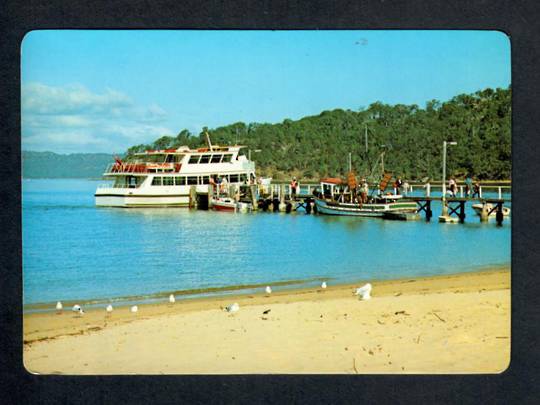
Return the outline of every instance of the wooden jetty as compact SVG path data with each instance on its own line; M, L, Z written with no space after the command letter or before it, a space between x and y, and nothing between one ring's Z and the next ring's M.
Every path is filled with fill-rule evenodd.
M418 207L417 213L406 217L397 215L387 217L386 219L403 220L417 220L422 213L429 222L433 216L432 201L443 203L442 215L449 220L445 222L455 222L464 223L466 216L466 204L481 203L487 207L480 212L480 221L486 221L494 212L497 225L502 225L504 219L503 208L505 203L511 202L510 198L503 198L503 192L511 191L511 186L498 184L481 186L478 198L464 197L463 185L459 190L456 197L431 196L432 189L441 188L441 184L433 183L422 184L414 183L410 186L409 193L413 191L413 187L417 189L422 188L425 194L424 196L417 196L405 195L406 199L415 201ZM241 192L244 199L249 199L252 203L254 210L291 213L303 209L307 215L315 211L313 193L321 185L318 183L309 183L299 184L296 194L292 193L290 185L284 182L275 182L265 189L259 185L249 185L241 186ZM205 209L210 208L211 202L210 196L216 191L209 185L208 191L203 193L197 192L193 186L190 193L190 206ZM482 194L482 187L496 193L499 198L484 198ZM232 195L237 191L233 187L228 191Z
M439 201L443 202L443 216L453 217L451 216L454 215L458 218L460 223L464 222L466 217L465 210L465 206L467 202L479 202L483 204L492 204L493 207L489 210L483 210L480 216L481 221L487 221L491 213L496 212L496 219L497 225L502 225L504 217L503 212L503 204L512 200L508 199L500 198L493 199L485 198L441 197L421 196L423 197L407 197L408 199L416 201L418 205L418 212L424 212L427 221L429 221L433 215L431 207L431 201Z

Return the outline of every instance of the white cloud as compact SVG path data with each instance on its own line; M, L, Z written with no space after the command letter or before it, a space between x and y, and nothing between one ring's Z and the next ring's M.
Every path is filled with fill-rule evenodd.
M155 102L147 106L137 105L129 96L112 89L106 89L100 94L92 92L81 85L58 87L49 86L39 83L30 83L22 86L22 141L24 150L50 150L62 153L75 152L121 152L133 144L150 142L160 136L175 134L163 124L167 117L167 112Z

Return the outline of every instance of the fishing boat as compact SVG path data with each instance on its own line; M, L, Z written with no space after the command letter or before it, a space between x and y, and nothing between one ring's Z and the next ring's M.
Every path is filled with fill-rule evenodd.
M191 149L185 145L175 149L155 150L147 150L141 153L136 153L124 160L118 158L106 168L103 176L111 182L107 184L98 186L95 195L95 202L97 206L113 207L187 207L190 203L190 192L194 186L197 193L208 193L210 184L221 179L229 186L238 187L243 184L254 184L256 179L255 174L255 164L239 151L245 146L236 145L232 146L212 145L207 133L207 147Z
M359 201L360 197L356 197L352 187L349 187L350 181L348 183L338 178L330 178L322 179L320 183L322 189L315 198L316 209L318 213L328 215L357 216L372 217L384 217L386 213L399 213L404 214L417 212L417 205L415 201L408 200L401 195L392 194L392 193L383 194L387 184L391 177L391 174L385 174L378 188L378 193L367 197L367 201L363 203Z
M496 217L497 210L495 209L494 208L493 204L489 203L479 203L477 204L473 204L472 207L475 212L478 216L481 216L483 208L484 209L485 209L490 213L488 217ZM511 209L507 207L503 206L502 208L503 216L510 216Z

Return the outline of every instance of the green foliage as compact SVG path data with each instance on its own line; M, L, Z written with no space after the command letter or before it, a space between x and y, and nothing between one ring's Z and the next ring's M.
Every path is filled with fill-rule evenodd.
M416 105L389 105L378 102L357 111L337 109L296 120L287 119L277 124L238 122L230 125L208 130L213 144L241 144L252 150L261 149L259 153L252 152L252 159L257 163L258 173L279 178L287 178L293 174L305 179L317 179L323 176L344 176L348 168L348 152L352 154L353 169L359 174L368 175L373 167L380 174L380 155L384 151L384 169L408 179L416 179L426 177L439 178L442 170L442 144L443 140L456 141L459 145L448 148L447 165L448 174L461 175L469 173L481 179L510 179L511 172L511 89L488 89L471 94L461 94L446 102L428 101L424 110ZM204 130L196 136L184 129L175 137L163 136L150 145L138 145L128 149L127 154L148 149L164 149L186 145L193 148L205 144ZM365 133L367 127L369 145L367 154L365 148Z

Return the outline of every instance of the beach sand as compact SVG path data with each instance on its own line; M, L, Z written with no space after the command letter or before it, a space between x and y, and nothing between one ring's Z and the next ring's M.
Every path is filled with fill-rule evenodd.
M353 293L353 289L363 284L330 286L325 290L315 289L276 291L267 297L262 289L258 294L184 300L174 303L139 305L139 313L132 314L128 307L116 308L110 316L103 309L89 311L80 318L68 310L61 314L51 313L25 314L23 322L24 347L23 360L28 371L41 374L162 374L329 373L355 374L378 373L500 373L508 367L510 359L510 270L494 270L434 277L374 282L371 301L360 301ZM220 309L233 302L239 302L240 310L233 315Z

